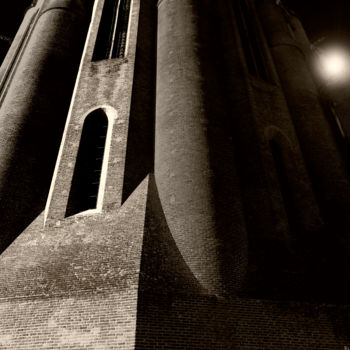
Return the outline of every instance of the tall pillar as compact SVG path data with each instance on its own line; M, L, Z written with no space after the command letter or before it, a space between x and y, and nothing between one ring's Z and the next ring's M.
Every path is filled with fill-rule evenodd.
M209 1L185 0L163 0L158 3L157 89L156 94L155 178L166 219L175 241L183 257L197 279L209 292L220 294L230 289L235 278L235 261L234 251L239 251L243 246L232 247L232 242L244 241L244 226L240 211L239 195L235 192L233 149L222 120L228 117L222 96L214 91L210 94L207 89L214 89L217 82L217 65L209 62L213 57L213 40L207 34L214 23L207 21L211 7ZM221 38L217 24L216 39ZM220 0L216 7L222 6ZM233 216L235 221L228 222Z
M269 0L258 1L258 7L280 80L295 127L296 131L311 179L324 216L330 227L332 234L341 238L342 244L346 243L347 248L350 249L350 242L343 230L349 223L348 214L350 210L350 188L343 161L329 123L320 104L317 88L313 80L307 61L307 56L310 50L306 42L306 37L296 24L296 18L291 22L292 27L288 29L286 14L282 8L277 5L275 1ZM294 26L295 34L291 33Z
M72 92L87 27L90 1L70 0L41 0L30 11L30 18L27 22L26 38L17 46L16 52L12 52L13 62L7 66L11 71L7 72L1 93L0 126L0 213L1 217L0 230L0 250L5 248L44 208L45 203Z

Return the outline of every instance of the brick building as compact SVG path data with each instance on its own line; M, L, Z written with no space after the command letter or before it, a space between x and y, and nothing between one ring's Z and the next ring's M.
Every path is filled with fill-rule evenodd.
M158 0L37 0L29 6L15 37L0 32L0 54L5 57L0 69L0 283L0 349L130 349L345 350L350 348L350 325L348 288L350 237L350 192L347 148L331 109L321 98L310 69L310 45L299 21L280 1L268 0Z

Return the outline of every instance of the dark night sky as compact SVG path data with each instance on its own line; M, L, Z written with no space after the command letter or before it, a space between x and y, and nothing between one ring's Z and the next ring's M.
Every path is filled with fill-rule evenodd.
M311 41L314 41L323 36L335 36L339 35L348 36L350 35L350 0L284 0L284 3L290 8L294 10L302 21L305 29Z
M336 35L350 36L350 0L283 0L283 2L296 12L302 21L311 41L314 41L323 36ZM13 35L17 26L20 22L25 9L29 6L32 0L5 0L0 13L0 28L6 28L7 35Z
M12 37L15 35L16 31L22 20L26 9L32 2L32 0L3 0L1 5L0 18L0 34Z
M302 22L309 39L312 43L323 38L323 42L341 44L350 54L350 0L283 0L281 1L296 13ZM327 92L329 96L336 104L336 111L349 140L350 138L350 79L346 79L344 82L331 85L325 82L323 90Z
M319 37L337 33L347 33L344 35L350 35L350 0L284 0L283 2L296 12L299 15L309 36L312 41L317 40ZM5 0L0 13L0 27L6 27L9 35L12 34L20 21L24 11L30 4L33 0Z

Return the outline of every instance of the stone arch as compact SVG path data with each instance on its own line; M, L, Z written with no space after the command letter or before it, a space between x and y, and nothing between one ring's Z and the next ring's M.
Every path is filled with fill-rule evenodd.
M100 209L100 197L103 196L103 184L105 180L102 175L104 164L108 155L106 151L107 146L108 126L109 122L108 117L108 107L106 108L98 108L88 113L84 120L77 157L76 160L65 216L70 216L91 209Z

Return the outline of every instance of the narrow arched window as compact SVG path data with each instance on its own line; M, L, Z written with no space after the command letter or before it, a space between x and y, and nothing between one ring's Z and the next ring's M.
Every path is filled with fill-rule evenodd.
M104 153L108 123L108 118L102 109L98 109L89 114L86 118L84 123L78 152L70 192L66 212L66 216L70 216L89 209L95 209L97 205Z
M247 0L232 0L231 2L234 10L236 22L242 48L249 73L257 78L267 81L271 81L271 77L266 59L266 55L263 48L258 28L256 23L256 19L249 3Z
M125 52L130 9L131 0L105 0L100 23L93 54L92 60L100 60L112 58L119 58L124 56Z

